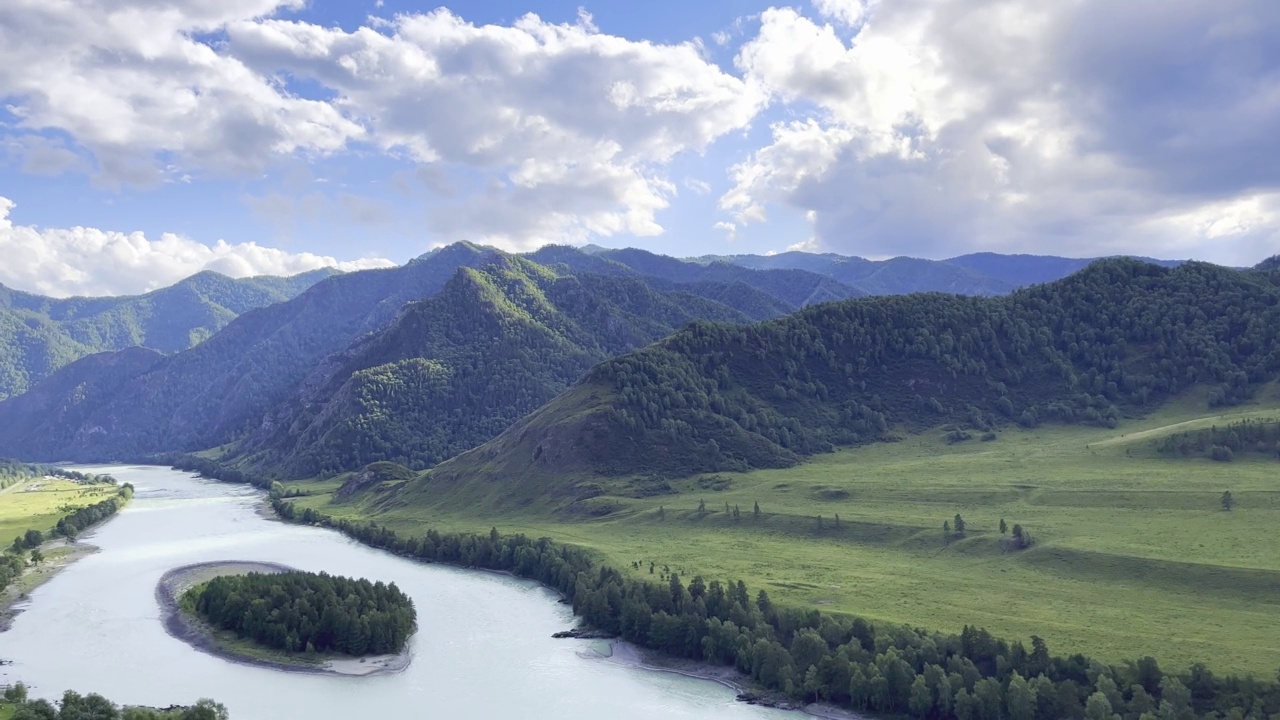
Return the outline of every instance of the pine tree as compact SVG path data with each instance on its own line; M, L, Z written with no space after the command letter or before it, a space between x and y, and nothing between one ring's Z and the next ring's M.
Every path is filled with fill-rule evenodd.
M1008 529L1006 522L1002 517L999 522L999 532L1002 534L1006 534Z
M956 534L962 536L965 534L965 522L958 512L954 517L954 526Z
M757 500L754 505L754 509L753 514L758 519L761 515L761 509Z
M1233 509L1235 502L1232 493L1228 490L1223 493L1221 497L1221 506L1224 511L1230 511Z

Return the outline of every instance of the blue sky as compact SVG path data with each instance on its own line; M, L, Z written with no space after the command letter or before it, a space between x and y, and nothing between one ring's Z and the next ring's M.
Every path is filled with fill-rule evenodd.
M678 256L805 249L875 257L902 255L943 258L974 251L1050 253L1082 257L1126 253L1251 265L1280 246L1280 52L1270 40L1280 31L1280 6L1248 0L1044 3L1030 0L816 0L789 6L758 1L609 3L514 1L430 5L314 0L80 0L56 5L20 2L0 8L0 168L0 283L55 295L137 292L206 268L234 274L289 273L331 263L347 269L402 262L442 243L466 239L524 251L549 242L641 247Z

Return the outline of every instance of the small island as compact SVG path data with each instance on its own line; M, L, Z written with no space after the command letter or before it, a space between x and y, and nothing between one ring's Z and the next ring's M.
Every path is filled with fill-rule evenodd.
M416 613L411 599L394 584L301 571L279 565L259 563L208 563L171 570L162 578L156 592L165 613L166 630L197 648L232 661L284 670L359 675L399 671L408 665L407 641L416 629Z

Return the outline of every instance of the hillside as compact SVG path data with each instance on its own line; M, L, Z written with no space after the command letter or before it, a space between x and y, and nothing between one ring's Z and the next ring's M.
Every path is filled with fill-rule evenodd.
M612 274L629 271L645 277L682 285L745 285L768 295L783 303L788 311L819 303L863 296L867 293L825 275L798 269L754 269L727 262L696 263L631 248L615 250L595 248L589 252L554 246L539 251L531 256L540 262L552 261L563 263L574 270Z
M745 284L694 283L687 286L622 270L611 274L571 273L563 262L553 269L496 250L460 243L430 253L402 267L345 274L321 282L293 300L243 314L201 345L174 355L126 362L96 357L64 377L52 377L31 392L39 401L0 401L0 448L25 458L103 460L242 443L235 456L254 467L293 468L308 472L339 469L388 454L391 441L376 439L383 433L406 449L393 456L415 467L432 463L491 438L518 418L556 395L598 361L659 339L693 319L740 322L779 315L784 303ZM448 286L452 290L436 302L405 308L406 304L433 297ZM96 377L93 369L110 366L132 371ZM491 266L502 269L471 275L458 270ZM375 397L401 399L370 411ZM371 412L379 421L365 425Z
M501 255L480 268L460 270L436 296L409 304L391 325L325 362L303 384L303 394L273 414L226 459L247 458L254 466L270 468L289 477L305 477L358 468L371 462L388 460L421 470L491 439L521 417L552 399L598 362L662 338L693 319L745 323L749 318L725 305L686 293L656 291L638 277L612 277L592 274L564 275L525 259Z
M989 296L1006 294L1017 288L1059 280L1086 267L1099 258L1086 259L1018 254L977 253L940 260L899 257L878 261L827 253L822 254L791 251L768 256L756 255L707 256L694 259L700 264L729 263L755 269L796 269L827 276L870 295L907 294L921 292L944 292L964 295ZM1181 262L1137 258L1145 262L1173 268Z
M957 441L1015 423L1031 428L1046 422L1114 427L1123 417L1157 408L1166 398L1195 386L1207 386L1210 405L1223 406L1247 400L1257 386L1280 373L1280 354L1275 351L1280 325L1280 293L1275 274L1257 275L1194 262L1171 270L1129 259L1100 261L1070 278L998 298L969 298L934 294L866 299L813 307L779 320L738 327L702 323L682 330L661 343L598 365L583 382L487 444L438 467L432 474L453 481L494 476L536 479L574 475L679 477L705 472L787 467L835 447L892 439L898 432L953 424Z
M291 277L257 277L234 279L212 272L202 272L171 286L138 296L54 299L0 287L0 399L21 393L70 362L94 353L142 346L165 353L179 352L202 342L243 312L288 300L336 271L318 270Z

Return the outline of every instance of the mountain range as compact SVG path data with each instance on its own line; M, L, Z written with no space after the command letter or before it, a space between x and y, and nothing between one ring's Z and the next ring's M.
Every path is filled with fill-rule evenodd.
M995 301L949 295L872 299L857 285L891 287L891 266L917 288L991 294L1020 277L1039 279L1073 267L1062 258L966 256L998 278L950 261L871 262L855 258L795 253L682 261L642 251L550 246L522 257L460 242L427 254L400 267L294 280L294 287L314 281L294 298L255 308L236 304L237 316L202 342L183 348L168 342L87 356L52 373L27 392L0 403L0 453L36 460L106 460L218 447L225 461L295 477L336 473L385 459L421 470L488 442L571 387L568 399L612 383L600 375L614 357L633 351L652 353L699 332L727 332L724 328L771 328L852 308L887 308L880 320L891 327L934 322L964 308L1014 302L1026 293ZM861 441L864 433L813 432L776 420L794 407L764 408L753 400L732 410L757 415L770 432L744 440L694 432L680 442L717 440L727 466L778 464L836 443ZM707 368L679 362L680 396L650 396L628 422L656 423L668 434L685 403L711 401L693 378ZM848 411L876 426L894 417L865 398ZM773 391L803 395L820 387L789 377ZM654 454L635 466L669 471ZM772 359L790 371L800 360L780 355ZM642 371L659 377L666 362ZM992 408L978 408L989 425Z
M51 298L0 287L0 399L22 393L54 371L79 358L99 352L141 347L171 354L200 344L245 311L288 300L336 271L323 269L289 277L260 276L236 280L213 272L201 272L174 285L138 296Z

